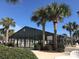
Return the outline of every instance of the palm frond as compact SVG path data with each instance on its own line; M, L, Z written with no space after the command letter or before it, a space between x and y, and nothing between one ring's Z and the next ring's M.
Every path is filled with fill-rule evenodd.
M18 0L6 0L8 3L15 4L20 1Z
M33 21L37 23L37 25L40 24L42 25L44 23L45 24L48 19L47 10L46 8L40 8L40 9L35 11L31 19Z
M0 25L2 25L4 26L2 27L9 28L9 26L13 26L14 28L15 24L15 23L13 19L8 17L4 17L6 18L2 18L0 22Z
M71 11L68 5L64 4L61 4L60 7L60 9L62 13L62 15L66 17L71 15Z

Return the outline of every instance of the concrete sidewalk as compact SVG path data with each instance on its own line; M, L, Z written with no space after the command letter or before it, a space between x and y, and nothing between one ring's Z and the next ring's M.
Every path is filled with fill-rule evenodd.
M32 51L38 58L39 59L55 59L55 57L60 56L64 56L65 54L64 53L52 52L48 52L38 51L32 50Z

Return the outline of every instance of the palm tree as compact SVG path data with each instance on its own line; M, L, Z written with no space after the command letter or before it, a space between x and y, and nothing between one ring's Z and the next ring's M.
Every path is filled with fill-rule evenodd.
M6 34L5 35L6 37L5 40L6 38L5 43L8 43L9 29L11 25L12 26L14 27L15 25L15 23L12 18L6 17L4 18L2 18L0 22L0 26L1 24L3 26L5 31L6 31Z
M73 24L74 28L75 32L74 30L73 36L77 37L76 38L77 40L79 32L78 29L79 29L79 25L74 22Z
M42 8L34 12L33 16L32 17L32 21L36 22L38 26L41 25L42 25L43 35L43 46L45 46L45 26L47 19L47 13L45 9L46 8Z
M75 41L77 41L79 37L79 30L75 31L73 34L73 38L74 36Z
M5 28L1 28L0 31L0 38L2 35L3 39L2 39L4 43L5 40L5 35L6 37L5 31L6 33ZM9 29L8 36L10 37L13 33L14 35L14 30L13 29Z
M67 36L68 38L67 34L63 34L61 35L65 37L63 37L64 39L64 44L66 47L67 43Z
M57 40L56 36L57 32L57 25L59 20L60 22L64 19L63 18L71 15L71 12L69 6L65 5L67 4L61 4L53 3L47 7L49 20L53 22L54 28L54 32L55 36L54 41L55 41L56 47L57 49Z
M70 32L70 37L72 37L72 33L79 28L79 27L78 23L77 25L76 22L69 22L69 23L63 26L63 28ZM73 44L73 40L71 38L71 44Z
M79 29L79 25L75 22L73 22L73 26L75 32L76 31Z

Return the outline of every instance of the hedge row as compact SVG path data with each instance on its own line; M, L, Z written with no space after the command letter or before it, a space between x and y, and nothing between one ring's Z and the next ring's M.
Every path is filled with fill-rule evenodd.
M38 59L30 50L22 48L10 48L6 46L0 45L0 59Z

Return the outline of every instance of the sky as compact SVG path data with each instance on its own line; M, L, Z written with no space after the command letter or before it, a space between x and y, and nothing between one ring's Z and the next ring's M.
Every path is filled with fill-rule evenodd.
M65 33L69 35L69 32L62 28L63 25L69 22L73 22L74 20L78 25L79 23L79 15L78 17L77 12L79 9L79 0L20 0L20 2L19 2L15 5L13 5L9 3L5 2L5 0L0 0L0 21L1 19L1 18L8 17L9 17L13 18L16 23L16 27L12 29L14 29L16 31L20 30L22 27L27 26L32 27L38 29L42 29L42 27L40 26L38 27L36 23L32 22L31 19L32 16L34 11L42 7L48 6L46 5L53 3L51 2L64 3L68 5L69 5L70 9L71 9L71 13L72 13L70 17L64 18L62 23L59 22L57 26L57 34L61 34L61 35ZM51 33L55 32L53 30L53 23L51 22L47 22L46 25L46 29L45 30L49 32L53 32ZM2 27L1 25L0 27Z

